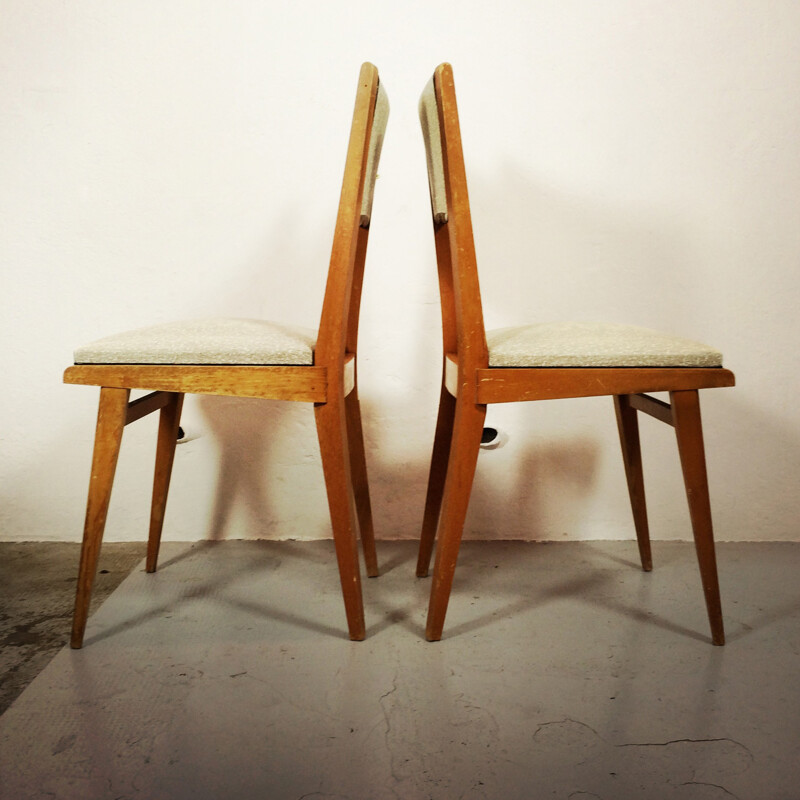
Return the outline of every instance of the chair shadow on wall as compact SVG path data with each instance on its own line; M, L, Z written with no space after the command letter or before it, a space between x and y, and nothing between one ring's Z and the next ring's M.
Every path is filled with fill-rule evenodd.
M251 530L265 534L270 521L275 518L265 479L271 470L270 459L276 445L275 434L285 429L286 420L294 410L286 403L235 398L201 397L198 406L217 445L219 454L218 475L206 539L209 543L224 540L232 513L237 506L247 512ZM309 414L309 423L313 428L313 419ZM308 408L296 409L308 413Z
M492 464L492 450L480 452L470 503L467 525L472 534L464 539L520 539L533 541L552 540L556 536L548 512L557 507L561 519L560 532L572 531L583 519L599 465L600 445L597 440L584 434L568 435L556 439L551 437L535 441L529 436L515 437L514 479L506 492L499 491L494 481L499 467Z

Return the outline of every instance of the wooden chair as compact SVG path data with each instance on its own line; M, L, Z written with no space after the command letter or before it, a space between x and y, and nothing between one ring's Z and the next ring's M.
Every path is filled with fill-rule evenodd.
M375 66L365 62L360 73L327 282L318 334L261 320L216 319L162 325L109 337L75 351L76 364L65 371L65 383L101 386L97 425L71 640L72 648L81 648L114 475L124 426L158 409L160 413L146 570L155 572L184 393L263 398L313 403L350 639L362 640L365 632L357 542L359 528L368 575L378 575L358 394L356 359L359 308L375 178L388 112L388 103ZM153 390L147 395L130 403L130 390Z
M449 64L439 65L420 99L420 118L425 138L442 310L444 355L441 394L416 575L426 577L436 536L438 540L425 637L432 641L441 639L487 408L492 403L606 395L613 395L642 566L648 572L652 567L636 412L643 412L675 427L713 642L722 646L724 638L698 396L698 389L734 385L734 374L721 367L721 355L705 345L630 326L591 324L542 324L485 332L452 68ZM669 391L669 404L644 393L655 391Z

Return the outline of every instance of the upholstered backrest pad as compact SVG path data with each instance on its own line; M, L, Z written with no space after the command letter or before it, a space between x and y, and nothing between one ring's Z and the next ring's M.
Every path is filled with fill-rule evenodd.
M168 323L121 333L104 338L77 349L74 355L76 364L158 364L239 365L313 365L316 333L312 330L254 319L223 319L203 319Z
M425 144L433 220L438 223L443 223L447 221L447 204L444 175L442 146L437 105L433 77L424 89L419 101L419 115Z
M370 223L375 184L377 177L378 168L389 112L389 105L388 98L382 84L379 83L377 93L366 167L365 182L362 198L362 205L360 223L361 227L368 227Z
M489 365L495 367L716 367L722 366L722 355L712 347L694 341L635 326L606 323L585 323L566 322L534 324L488 331Z

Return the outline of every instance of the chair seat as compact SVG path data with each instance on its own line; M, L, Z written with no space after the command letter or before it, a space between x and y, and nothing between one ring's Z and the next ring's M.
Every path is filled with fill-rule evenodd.
M167 323L138 329L109 336L77 349L74 354L76 364L248 365L313 365L316 331L255 319L211 318Z
M636 326L608 323L563 322L534 324L486 331L490 367L718 367L722 365L722 353L701 343Z

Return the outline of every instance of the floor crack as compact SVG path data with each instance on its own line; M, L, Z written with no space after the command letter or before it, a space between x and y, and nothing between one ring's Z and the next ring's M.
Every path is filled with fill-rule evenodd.
M720 789L728 795L736 800L739 800L738 796L734 794L727 789L723 786L716 784L705 782L692 781L688 781L683 783L684 786L689 785L693 785L708 786Z
M615 745L617 747L665 747L673 744L686 743L699 743L729 742L740 747L748 753L752 757L751 751L746 746L739 742L728 737L721 737L719 738L702 738L696 739L688 738L672 740L665 742L626 743Z
M602 739L595 729L585 723L568 717L565 717L564 719L546 722L539 724L536 730L533 734L533 739L546 727L554 725L562 725L566 723L570 723L584 727ZM633 745L617 745L620 746L635 746Z
M385 722L385 727L384 740L386 749L389 755L390 768L390 772L395 783L399 783L401 780L396 771L395 758L390 741L390 736L392 732L392 725L388 711L383 702L387 697L398 691L398 674L396 671L392 681L392 688L380 696L378 700ZM400 797L392 786L390 789L395 797Z

